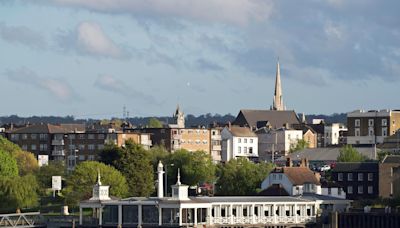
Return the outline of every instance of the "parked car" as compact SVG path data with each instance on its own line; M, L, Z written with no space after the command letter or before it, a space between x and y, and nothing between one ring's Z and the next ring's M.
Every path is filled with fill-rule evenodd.
M327 171L331 169L330 165L325 165L321 167L320 166L320 171L323 172Z

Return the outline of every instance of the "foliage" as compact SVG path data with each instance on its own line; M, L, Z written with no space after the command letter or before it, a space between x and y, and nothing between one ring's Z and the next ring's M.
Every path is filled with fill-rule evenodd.
M40 188L44 190L44 189L51 188L52 186L52 176L60 176L65 177L66 175L66 171L65 166L63 161L49 161L49 164L44 166L40 167L36 175Z
M25 151L19 150L12 152L12 155L16 160L20 175L34 174L38 169L39 168L37 159L35 157L33 153Z
M161 122L156 118L153 117L149 119L148 122L147 126L150 128L162 128L163 126Z
M120 159L116 161L116 165L117 169L123 173L127 180L129 180L128 184L130 196L140 196L145 197L149 196L153 193L155 189L154 184L153 169L150 156L143 148L141 145L135 144L132 140L128 140L125 144L122 155Z
M187 184L191 186L197 185L200 183L208 182L212 182L215 178L215 172L216 168L212 161L211 157L206 152L202 151L189 152L189 151L182 149L171 154L167 159L167 164L174 164L168 171L169 183L176 183L177 169L180 168L181 176L181 182Z
M253 195L256 193L256 189L260 187L262 181L267 177L269 173L273 168L273 164L269 163L262 163L256 164L247 160L246 158L240 158L236 159L233 159L228 162L220 167L220 171L219 178L216 184L217 186L216 193L219 195Z
M304 149L309 147L309 145L307 141L303 139L299 139L295 145L291 145L291 147L289 153L294 153L292 152L300 151Z
M8 177L0 178L0 203L1 201L0 208L2 210L18 210L22 208L26 208L33 207L38 205L38 196L37 192L39 188L35 176L29 174L22 177L17 176L13 177Z
M21 151L21 148L17 145L13 143L7 139L1 136L0 137L0 149L2 149L2 150L11 154L16 151Z
M117 144L109 143L111 144L106 144L104 148L100 153L100 161L108 165L112 165L112 166L116 167L116 166L115 162L119 160L121 158L123 151L124 150L116 145Z
M149 150L148 153L152 162L154 172L155 170L156 172L157 168L158 162L161 161L164 163L165 163L170 153L167 151L165 147L158 145L156 145Z
M12 155L0 149L0 178L9 177L13 177L18 176L18 168L16 160L12 156Z
M337 159L338 162L361 162L366 160L367 158L350 145L345 145L340 149L340 153Z
M63 191L66 198L66 203L72 206L76 205L82 200L90 198L92 195L92 188L96 183L99 170L100 172L102 185L110 185L110 195L119 197L123 197L127 196L128 189L125 177L117 170L113 167L104 164L99 162L91 161L86 161L78 164L72 174L68 177L66 182L67 186Z

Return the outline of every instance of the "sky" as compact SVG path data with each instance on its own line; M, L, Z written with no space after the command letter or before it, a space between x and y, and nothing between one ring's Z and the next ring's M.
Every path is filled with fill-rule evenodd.
M0 104L0 115L38 116L49 115L63 116L72 115L78 118L93 118L122 117L124 105L130 116L161 116L172 115L178 103L185 113L197 115L209 113L230 114L236 115L240 109L269 109L272 104L276 66L279 58L284 103L287 109L306 114L327 114L349 112L358 109L399 109L400 65L400 1L396 0L311 0L305 1L275 0L38 0L0 0L0 89L3 95Z

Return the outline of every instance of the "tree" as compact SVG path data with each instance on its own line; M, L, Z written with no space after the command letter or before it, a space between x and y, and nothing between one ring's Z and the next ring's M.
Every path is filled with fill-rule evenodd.
M63 161L49 161L48 165L43 165L45 166L40 167L36 175L37 180L41 190L45 191L44 190L52 187L52 176L61 176L65 177L66 175L66 171L65 166Z
M170 153L167 151L165 147L158 145L156 145L149 150L148 149L148 153L152 162L153 170L154 172L157 171L158 162L161 161L164 163L165 163ZM156 174L155 175L156 177Z
M116 167L116 166L115 162L119 160L121 158L123 151L123 149L115 144L113 143L108 143L110 144L106 144L104 148L100 153L100 161L108 165L112 165L112 166Z
M88 199L92 196L92 188L96 183L99 170L100 172L102 185L110 185L110 195L119 197L123 197L127 196L128 190L127 183L125 177L117 170L114 167L106 165L102 163L93 161L86 161L78 164L72 174L67 178L66 182L67 188L64 189L63 192L65 196L67 204L73 206L77 205L81 200Z
M291 145L290 151L288 152L292 153L298 151L300 151L304 149L309 147L309 145L307 141L303 139L299 139L295 145Z
M215 172L216 168L212 161L211 157L203 151L190 152L186 150L183 149L176 151L167 158L167 164L174 164L168 171L169 183L175 183L176 181L177 169L180 168L181 176L181 182L193 186L197 185L200 183L208 182L212 182L215 178Z
M38 205L38 196L37 192L39 187L38 186L35 176L29 174L22 177L17 176L13 177L8 177L0 178L0 209L3 210L15 211L19 211L23 208L28 208L33 207Z
M19 146L13 143L7 139L1 136L0 137L0 149L2 149L4 151L12 154L15 151L19 151L22 149Z
M366 156L365 156L360 153L354 148L350 145L345 145L340 149L340 153L337 159L338 162L361 162L367 160Z
M152 117L148 120L148 124L147 124L149 128L161 128L163 127L162 123L156 118Z
M136 144L131 140L125 141L125 148L123 148L123 152L121 157L116 163L117 169L123 173L126 179L130 181L128 183L129 191L130 196L138 196L145 197L149 196L153 193L155 189L154 182L153 169L150 156L143 148L141 145Z
M16 160L8 153L0 149L0 179L6 177L13 177L18 176L18 168Z
M219 195L252 195L256 194L257 190L260 186L262 181L267 177L269 173L274 167L271 163L262 163L256 164L247 160L246 158L240 158L236 159L232 159L220 168L219 178L216 184L217 186L216 193Z
M37 159L35 157L32 153L25 151L19 150L17 150L13 152L12 155L16 160L19 171L19 173L21 176L29 174L34 174L38 169L39 168Z

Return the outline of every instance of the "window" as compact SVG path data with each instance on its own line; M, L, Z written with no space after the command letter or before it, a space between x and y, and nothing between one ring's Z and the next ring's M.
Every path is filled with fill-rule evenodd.
M238 138L238 143L241 143L241 138Z
M203 140L203 144L208 144L208 141L207 140Z
M35 144L32 144L31 146L31 150L35 151L37 148Z
M48 135L46 134L39 134L39 139L42 140L47 140Z
M369 136L374 136L374 129L373 128L369 128L369 132L368 130L369 134L368 132Z
M353 179L353 174L352 173L348 173L347 178L348 181L352 181Z
M363 173L358 173L358 181L363 181Z
M26 145L22 145L21 149L22 147L22 150L26 150L24 151L28 150L28 146Z
M245 143L247 143L247 139L245 137L244 142Z
M83 134L79 134L79 139L85 139L85 135Z
M35 134L31 134L31 139L35 140L37 137L37 135Z
M347 194L353 194L353 187L352 186L348 186L347 189Z
M272 178L273 176L273 180L276 180L276 174L273 174Z
M84 150L85 149L85 145L84 144L80 144L79 146L79 150Z
M95 159L94 155L88 155L88 160L95 160Z
M239 145L238 149L238 153L241 153L241 147Z
M338 173L338 181L343 181L343 173Z
M355 136L360 136L360 129L356 128L358 129L355 129Z
M387 127L382 127L382 136L387 136Z
M360 127L360 119L355 119L355 127Z
M368 173L368 181L372 181L373 179L373 173Z
M22 139L25 140L29 137L28 136L27 134L22 134Z
M369 119L368 121L368 125L369 127L373 127L374 125L374 119Z
M76 138L75 134L70 134L69 137L71 140Z
M328 195L331 195L332 193L331 187L328 187Z
M251 142L249 143L253 143L253 139L248 140Z
M95 150L95 145L93 144L89 144L88 146L88 150Z
M104 139L104 137L105 139L104 134L99 134L98 137L98 139Z
M358 187L358 194L363 194L363 187L364 186L360 185Z
M382 119L381 122L382 127L383 126L387 126L387 119Z
M103 144L99 144L98 146L97 144L98 150L103 150L104 149L104 145Z
M342 188L339 187L338 190L338 195L342 195Z
M247 153L247 147L244 147L244 153Z
M94 137L95 139L94 134L88 134L88 139L94 139Z
M85 160L85 155L79 155L79 160L81 161Z
M283 180L282 179L283 174L279 174L279 180Z
M47 151L47 144L40 144L39 147L40 151Z
M368 194L373 194L373 186L368 186Z
M75 145L74 144L70 144L69 147L70 150L74 150L75 149Z
M249 147L249 153L252 154L253 152L253 148L251 147Z

